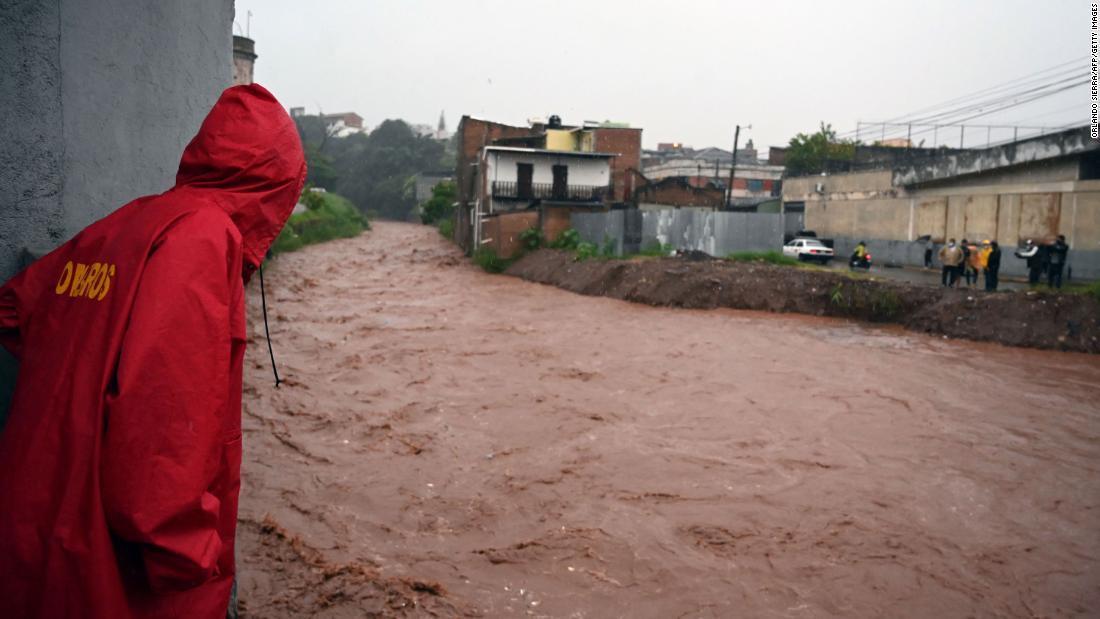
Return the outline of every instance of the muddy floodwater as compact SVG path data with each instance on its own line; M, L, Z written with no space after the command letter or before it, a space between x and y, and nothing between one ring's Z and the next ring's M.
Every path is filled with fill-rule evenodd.
M239 555L241 599L248 616L704 617L1096 617L1100 600L1100 358L961 342L833 320L724 310L696 311L656 308L575 294L477 270L431 227L380 223L369 233L279 257L265 272L275 356L288 383L274 390L256 287L249 290L250 345L245 378L243 482Z

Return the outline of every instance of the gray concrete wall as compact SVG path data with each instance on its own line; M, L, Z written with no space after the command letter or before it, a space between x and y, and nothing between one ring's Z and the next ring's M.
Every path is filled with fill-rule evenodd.
M641 249L657 243L671 245L673 249L697 250L719 257L738 251L756 251L779 250L783 243L783 218L779 213L735 213L679 209L642 212ZM572 215L572 224L583 240L600 245L606 236L616 241L617 253L622 254L625 211L613 211L608 213L576 214Z
M892 184L897 187L936 182L966 175L984 173L1003 168L1034 162L1057 159L1100 149L1100 143L1090 138L1088 125L1054 134L1027 139L985 149L966 150L910 166L901 166L893 171Z
M594 244L598 247L602 248L605 241L609 239L615 243L615 255L622 255L625 231L625 211L617 210L608 212L586 213L572 213L570 219L570 225L576 229L581 240Z
M147 2L143 0L5 0L0 8L0 188L0 282L12 276L34 255L49 251L86 226L134 198L171 188L181 152L222 90L231 83L233 0L179 0L171 2ZM0 352L0 412L6 408L14 369L10 358Z

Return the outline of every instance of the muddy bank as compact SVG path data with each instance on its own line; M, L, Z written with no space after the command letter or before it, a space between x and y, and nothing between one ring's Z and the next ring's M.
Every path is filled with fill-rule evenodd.
M241 618L320 616L331 618L438 616L446 617L477 616L475 610L450 601L445 588L439 583L408 578L383 576L376 566L360 562L336 563L329 561L324 554L281 526L269 514L261 521L241 519L238 530L238 543L249 551L237 560L243 589L249 592L238 602Z
M507 273L530 281L554 285L580 294L609 297L652 305L698 309L727 308L799 313L898 324L911 330L952 337L1026 347L1100 353L1100 302L1080 295L1021 292L986 293L976 289L951 290L833 272L718 260L679 258L575 261L572 252L542 250L526 255L508 269Z

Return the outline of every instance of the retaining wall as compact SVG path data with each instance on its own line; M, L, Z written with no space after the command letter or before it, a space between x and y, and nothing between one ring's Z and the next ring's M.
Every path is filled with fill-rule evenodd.
M673 249L696 250L720 257L734 252L779 250L783 243L783 216L775 213L737 213L676 209L666 209L657 211L614 211L607 213L573 214L572 221L582 240L602 246L607 237L615 242L617 254L628 253L657 243L671 245Z

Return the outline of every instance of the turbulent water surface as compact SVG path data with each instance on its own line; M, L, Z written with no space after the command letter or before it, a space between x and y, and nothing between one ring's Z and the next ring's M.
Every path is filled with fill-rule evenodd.
M477 271L430 227L382 223L361 237L317 246L278 258L266 273L275 353L288 384L274 390L255 290L250 290L251 343L246 366L240 584L245 608L255 616L449 615L581 617L855 617L1074 616L1100 608L1100 440L1100 358L957 342L831 320L737 312L653 308L572 293Z

